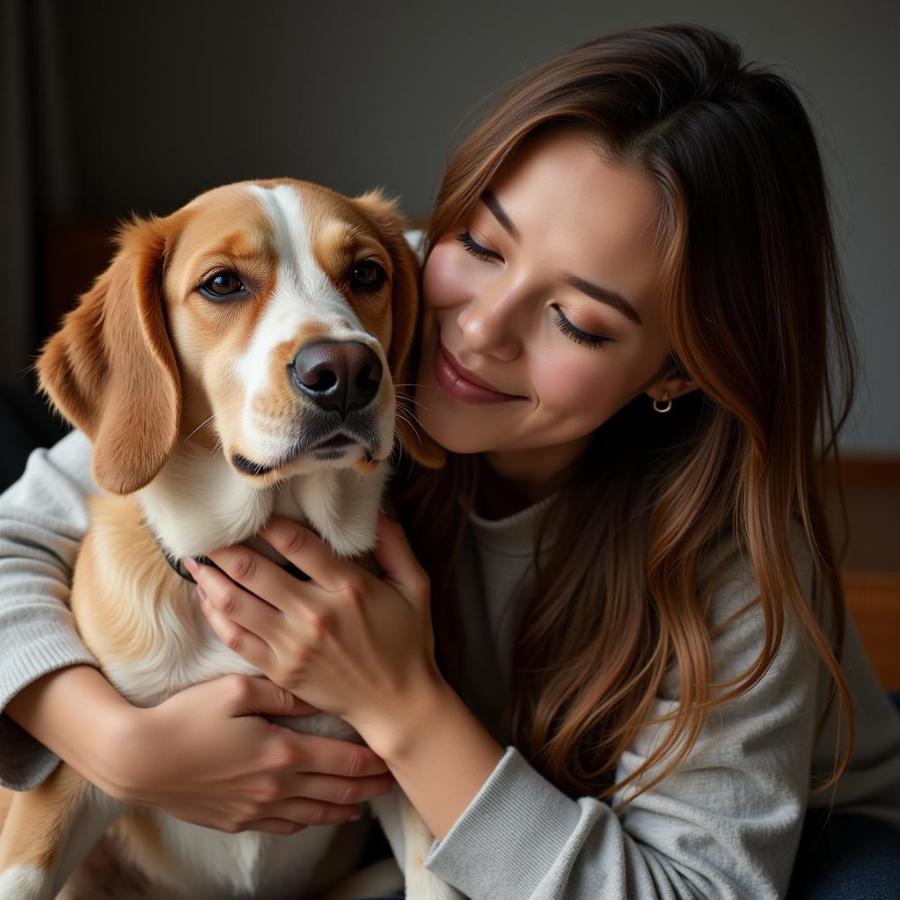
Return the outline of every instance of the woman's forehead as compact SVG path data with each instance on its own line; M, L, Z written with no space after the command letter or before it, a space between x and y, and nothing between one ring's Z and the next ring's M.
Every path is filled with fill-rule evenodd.
M652 244L652 227L657 221L661 200L658 189L651 177L634 166L612 162L582 138L564 132L533 138L507 161L490 185L491 192L502 200L504 209L519 230L558 232L561 227L572 226L574 232L567 235L571 244L580 235L588 242L598 233L623 243ZM586 233L582 230L586 225L591 229Z
M507 161L476 208L478 222L492 220L509 238L527 248L534 262L569 272L589 281L611 281L609 285L627 296L641 293L655 277L660 259L656 233L661 207L660 190L649 175L633 166L611 162L594 145L577 135L557 132L533 137Z

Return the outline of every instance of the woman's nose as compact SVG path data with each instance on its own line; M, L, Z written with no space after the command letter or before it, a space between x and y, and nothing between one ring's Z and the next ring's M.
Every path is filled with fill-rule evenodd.
M471 299L458 314L457 323L470 349L481 354L494 356L505 361L514 360L521 350L522 293L509 285L495 284Z

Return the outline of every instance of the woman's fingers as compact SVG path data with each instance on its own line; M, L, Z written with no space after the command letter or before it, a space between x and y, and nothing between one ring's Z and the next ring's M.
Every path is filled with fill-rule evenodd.
M377 538L375 553L376 559L386 578L398 586L408 599L415 601L428 594L430 585L427 574L418 561L414 554L401 524L388 518L380 509L378 513Z
M314 774L292 775L286 786L286 797L318 801L341 806L353 805L366 802L388 792L396 782L389 772L380 775L352 778Z
M223 644L262 671L268 670L273 654L269 644L256 634L240 626L217 607L198 584L197 592L204 613L210 625Z
M262 599L247 591L224 573L215 567L184 561L197 583L196 592L208 621L216 634L223 643L263 671L267 671L273 657L270 643L283 626L283 614Z
M216 566L204 565L185 559L184 564L217 608L244 627L256 633L270 633L282 626L279 599L300 583L277 565L244 545L235 545L209 552L209 557Z
M328 824L338 822L345 822L355 817L361 817L363 810L359 805L336 804L298 797L272 803L266 808L272 817L295 822L306 825Z
M294 834L309 826L282 819L266 818L248 823L246 830L275 834L286 835Z
M389 771L383 760L367 747L352 743L348 741L316 735L300 734L284 729L290 742L294 748L289 766L293 771L303 773L314 773L355 778L382 774Z
M258 534L262 538L286 558L308 575L317 584L329 591L339 590L345 585L348 572L358 567L336 556L329 546L310 530L285 517L274 515Z
M223 677L223 682L228 683L228 694L226 698L230 714L238 716L251 715L262 715L292 717L318 713L320 710L275 684L267 678L236 674Z
M226 582L230 581L233 585L261 601L276 620L291 596L303 582L288 573L270 559L242 544L234 544L230 547L223 547L209 552L209 558L219 567L194 565L199 571L204 581L209 573L215 573L219 579L215 584L227 593ZM193 569L187 568L200 585L201 581ZM272 623L273 619L263 620ZM209 593L205 583L203 587Z
M361 807L354 805L340 805L297 798L271 804L270 808L271 816L249 822L243 830L252 831L267 831L271 833L292 834L308 826L344 823L362 818L363 812Z
M267 805L264 816L244 822L235 823L227 830L232 831L258 831L279 834L292 834L312 825L340 824L360 819L363 814L362 808L355 805L339 805L299 798L271 803Z
M264 830L276 833L291 833L309 825L341 823L354 820L362 816L364 803L389 791L395 785L392 776L385 774L363 778L345 778L313 775L293 776L283 789L297 792L282 799L271 800L258 806L252 819L237 823L238 830Z

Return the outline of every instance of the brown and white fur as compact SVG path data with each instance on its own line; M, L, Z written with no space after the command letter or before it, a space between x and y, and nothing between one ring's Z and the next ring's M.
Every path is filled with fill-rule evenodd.
M228 185L206 192L166 218L136 219L122 228L116 257L45 347L38 364L42 386L59 410L92 440L94 480L106 491L91 501L91 524L75 568L71 604L80 633L114 686L136 706L154 706L184 687L229 673L260 674L216 638L195 604L191 586L166 563L159 544L178 560L243 540L266 552L254 536L274 511L308 523L342 556L358 557L374 547L376 516L386 479L396 430L407 450L424 465L441 465L441 448L417 436L399 413L395 380L409 377L418 321L418 264L402 233L403 222L393 204L376 191L351 199L309 182L281 179ZM347 873L359 850L359 828L316 825L289 837L249 832L232 834L195 826L150 808L130 809L104 794L63 763L41 788L13 796L0 839L0 899L43 900L58 896L67 879L112 824L117 846L156 887L150 896L300 898L317 896ZM376 393L368 404L353 411L319 407L297 385L295 359L302 348L324 340L369 347L384 368ZM397 788L372 804L406 879L408 898L438 900L459 896L424 869L423 858L433 838ZM291 721L297 731L361 740L346 723L324 713ZM201 287L220 271L234 273L246 290L234 300L210 299ZM315 451L304 440L352 425L355 442L341 451ZM383 269L384 285L366 290L373 272Z

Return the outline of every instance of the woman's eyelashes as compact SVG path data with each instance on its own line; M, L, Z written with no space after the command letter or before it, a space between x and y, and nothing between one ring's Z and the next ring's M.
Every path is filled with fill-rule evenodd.
M558 307L554 307L557 315L557 323L561 331L567 336L577 343L594 348L601 348L613 339L607 337L586 332L578 328L568 320Z
M554 306L556 313L556 321L560 331L576 343L593 348L601 348L613 339L607 337L586 332L578 328L568 320L558 307ZM468 230L456 236L456 240L461 243L467 252L483 260L497 259L503 262L503 256L475 242Z
M494 251L489 250L475 242L468 230L456 236L456 238L465 248L468 252L477 257L485 260L494 258L503 261L502 256Z

